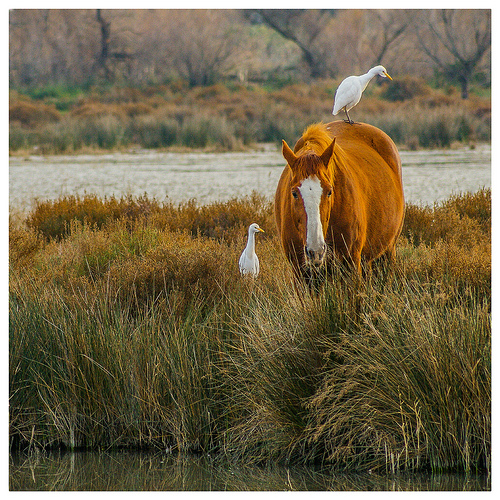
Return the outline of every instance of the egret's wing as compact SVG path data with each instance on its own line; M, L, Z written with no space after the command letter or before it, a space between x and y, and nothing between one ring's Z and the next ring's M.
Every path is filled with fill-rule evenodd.
M239 269L242 274L246 273L245 272L246 254L246 253L244 250L240 257L239 262Z
M244 251L241 256L239 261L239 265L240 273L243 275L249 274L255 277L259 274L259 262L256 254L252 260L247 255L245 251Z
M333 114L337 114L340 110L346 106L347 106L348 110L358 103L361 97L362 89L357 76L352 76L347 78L340 84L335 96L335 102Z

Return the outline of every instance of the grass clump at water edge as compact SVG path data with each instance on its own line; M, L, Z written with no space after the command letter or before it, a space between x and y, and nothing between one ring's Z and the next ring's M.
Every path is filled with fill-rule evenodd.
M361 313L353 309L349 288L336 280L328 283L317 298L299 299L293 286L291 272L279 248L270 203L256 197L203 206L160 204L154 200L63 199L36 207L22 222L12 222L10 230L10 446L113 448L125 445L208 452L257 462L280 461L301 463L324 462L339 468L395 471L404 469L467 470L489 469L491 449L490 191L484 190L472 195L457 196L434 208L409 206L393 277L386 285L374 278L365 288ZM256 283L240 278L237 265L249 222L257 221L267 232L256 242L262 270ZM58 224L60 231L47 232L43 222L59 214L66 221ZM81 206L93 206L100 220L81 216ZM433 231L423 231L433 219Z

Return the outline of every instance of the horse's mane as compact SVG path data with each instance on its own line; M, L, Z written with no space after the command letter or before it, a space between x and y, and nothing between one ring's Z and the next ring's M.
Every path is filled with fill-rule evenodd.
M319 157L330 144L332 139L328 133L325 124L320 122L308 126L303 133L301 138L297 142L294 148L294 151L298 158L296 169L297 174L304 178L310 175L318 173L318 168L320 165L320 159Z
M315 123L308 126L303 133L301 138L297 142L295 146L295 153L299 155L303 154L307 151L311 151L320 156L326 148L330 145L332 139L328 133L324 123L320 122L321 123Z

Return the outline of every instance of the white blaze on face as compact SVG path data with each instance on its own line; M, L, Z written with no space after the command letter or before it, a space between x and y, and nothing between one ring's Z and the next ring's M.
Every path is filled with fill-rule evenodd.
M310 176L302 182L302 185L298 188L302 197L304 204L307 219L306 236L306 247L310 250L314 252L320 251L324 248L325 244L320 214L320 203L323 190L319 179L315 176Z

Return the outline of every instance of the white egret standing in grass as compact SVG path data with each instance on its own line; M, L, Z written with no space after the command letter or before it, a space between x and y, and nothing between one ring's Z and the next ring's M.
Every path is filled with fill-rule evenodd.
M255 278L258 276L260 268L258 258L255 252L255 234L258 232L264 232L257 223L253 223L249 226L248 233L248 239L247 244L243 252L240 257L239 262L239 268L242 275L249 275Z
M372 68L365 74L358 76L350 76L344 79L340 84L336 92L334 100L334 105L332 113L334 115L338 114L340 110L344 110L346 114L347 118L346 122L350 122L351 126L354 122L349 118L348 111L356 105L357 105L361 98L363 92L372 78L377 75L378 75L392 79L383 66L379 65Z

